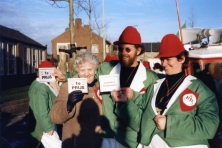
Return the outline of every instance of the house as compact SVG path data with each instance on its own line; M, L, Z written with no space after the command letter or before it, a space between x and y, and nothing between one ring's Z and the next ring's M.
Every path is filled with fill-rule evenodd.
M144 45L145 49L144 53L137 58L141 61L148 61L148 59L152 59L156 57L155 56L159 53L159 48L160 44L159 42L149 43L143 42L145 43L141 43Z
M36 74L38 66L40 62L46 59L46 53L47 47L35 41L29 37L16 30L0 25L0 90L2 90L19 87L26 86L30 85L32 81L36 78Z
M95 34L97 33L92 32L92 47L90 47L91 40L89 28L89 25L82 25L82 21L80 18L76 18L75 20L74 29L74 41L76 45L76 47L81 47L86 46L86 47L89 51L90 49L92 53L99 57L99 61L101 62L104 60L103 51L103 38L99 35ZM52 52L53 56L55 59L59 59L59 49L70 49L70 28L67 28L64 32L52 40ZM105 43L107 44L105 45L106 49L105 50L106 54L112 52L112 46L110 42L106 40Z

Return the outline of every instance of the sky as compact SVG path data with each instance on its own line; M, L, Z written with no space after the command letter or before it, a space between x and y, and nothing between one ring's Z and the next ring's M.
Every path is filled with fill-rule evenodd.
M178 18L175 0L104 0L104 6L102 4L102 0L95 0L100 3L97 4L98 10L97 10L100 15L101 21L103 12L101 8L104 8L104 18L107 24L106 33L106 39L112 42L117 40L126 26L135 26L141 35L142 42L160 42L163 36L169 33L177 34L179 27ZM57 2L57 6L52 4L54 3L49 0L0 0L0 25L2 25L19 31L43 45L48 45L48 53L51 54L51 40L64 32L69 25L69 5L67 1L63 1ZM191 27L188 22L191 15L195 15L195 22L194 27L199 27L205 29L218 28L222 28L222 0L178 0L180 14L181 26L187 21L187 28ZM81 18L84 25L88 25L88 17L83 11L77 16ZM78 17L75 15L74 19Z

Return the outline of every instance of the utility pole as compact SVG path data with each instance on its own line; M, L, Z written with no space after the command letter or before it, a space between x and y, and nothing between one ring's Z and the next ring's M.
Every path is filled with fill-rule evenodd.
M73 49L75 47L74 40L74 17L73 13L74 11L73 4L73 0L68 0L69 2L70 19L70 25L69 23L70 31L70 49ZM74 67L73 67L76 54L76 52L72 52L72 57L69 57L68 64L68 72L72 72L74 71Z
M74 39L74 17L73 13L74 11L73 4L73 0L49 0L51 1L55 1L53 2L60 1L67 1L69 4L69 21L70 37L70 48L68 50L71 50L75 48ZM59 69L61 70L63 74L66 74L67 71L66 66L67 68L66 63L66 52L59 52L60 62L59 60L60 64ZM71 56L69 56L68 63L68 72L73 72L74 70L74 66L73 68L74 63L75 55L76 57L76 52L70 52ZM67 50L68 49L61 49L63 50Z
M179 7L178 0L174 0L176 1L176 6L178 19L179 27L180 38L182 43L183 43L183 38L181 25L180 14Z
M102 0L102 4L103 16L103 61L105 59L106 55L106 44L105 40L106 36L105 29L105 22L104 18L105 20L104 11L104 0Z

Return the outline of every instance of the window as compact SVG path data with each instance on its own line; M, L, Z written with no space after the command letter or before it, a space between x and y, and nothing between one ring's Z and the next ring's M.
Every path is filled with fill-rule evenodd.
M11 75L16 74L17 69L16 56L16 45L12 44L6 44L6 73L7 75Z
M43 60L44 62L44 56L45 58L44 51L45 50L39 50L39 65Z
M3 52L4 54L3 49L3 44L4 43L0 42L0 76L3 75L4 75L4 55Z
M70 43L57 43L57 55L59 55L59 49L70 49Z
M97 44L93 44L92 47L91 52L94 53L99 53L99 45Z
M22 70L23 74L27 74L30 73L30 48L24 47L22 51L22 62L23 72Z
M32 56L31 63L31 73L36 73L38 70L38 62L39 64L38 59L38 50L34 49L31 49L31 58Z

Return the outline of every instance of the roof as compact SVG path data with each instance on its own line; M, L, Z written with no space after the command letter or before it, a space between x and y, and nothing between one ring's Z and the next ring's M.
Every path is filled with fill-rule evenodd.
M205 48L204 49L200 49L192 50L189 51L189 57L192 58L217 58L222 57L222 52L221 48L213 48L209 49Z
M44 48L46 47L32 39L16 30L0 25L0 37L1 39L5 39L17 42L19 42L27 44L36 46Z
M145 52L159 52L159 50L160 42L155 42L157 43L141 43L143 44L145 48Z

